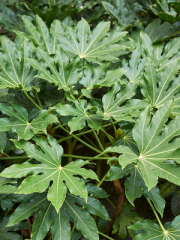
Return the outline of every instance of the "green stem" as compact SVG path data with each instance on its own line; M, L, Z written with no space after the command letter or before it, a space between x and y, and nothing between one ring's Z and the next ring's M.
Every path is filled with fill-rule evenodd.
M104 131L104 133L110 141L112 145L114 142L114 138L110 135L109 135L102 127L100 128L103 133Z
M161 228L163 232L166 231L163 226L156 211L150 200L150 199L147 198L147 200L156 218L159 224L159 225Z
M50 0L48 0L50 11L51 9L51 5Z
M107 239L114 240L114 239L99 231L98 232L99 234L107 238Z
M42 110L43 108L41 102L39 98L38 93L36 89L34 89L35 91L36 97L39 105Z
M75 223L74 223L73 227L71 231L71 238L75 229ZM75 222L75 218L74 221Z
M7 157L11 157L9 155L5 153L1 153L1 154L6 156Z
M115 210L116 208L116 207L107 196L106 200L112 205Z
M26 156L18 156L20 157L16 156L14 157L4 157L0 158L0 160L10 160L23 159L28 159L28 157Z
M82 136L85 138L88 142L89 140L89 142L92 146L96 147L96 145L85 135ZM76 136L77 136L77 135L76 134Z
M54 5L56 5L56 0L54 0Z
M37 105L34 101L28 94L24 89L23 91L24 93L31 102L40 110L42 110L40 106Z
M105 180L110 170L108 170L108 171L104 176L97 186L98 187L100 187Z
M101 150L104 151L104 149L99 138L96 133L95 129L93 132L97 142Z
M114 132L116 132L117 131L113 121L113 118L111 117L113 128L114 128Z
M85 145L95 151L99 153L100 153L102 152L97 149L93 147L79 138L75 135L71 134L72 136ZM63 127L61 125L60 128L64 130L66 133L70 134L70 132Z
M95 156L96 157L90 158L92 159L88 161L92 161L98 159L99 159L100 156L104 155L104 152L102 152L102 153ZM109 156L109 158L110 158L110 157Z

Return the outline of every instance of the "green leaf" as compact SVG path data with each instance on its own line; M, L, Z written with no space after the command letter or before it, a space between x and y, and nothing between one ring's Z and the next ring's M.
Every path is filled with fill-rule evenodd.
M138 230L142 229L143 231L144 232L139 234L133 239L136 240L148 239L163 240L175 240L173 239L179 240L180 238L180 232L179 234L180 226L180 216L178 216L171 222L169 222L164 225L165 229L164 232L160 227L160 226L155 223L151 222L150 220L146 220L135 223L134 225L129 227L129 229Z
M171 201L171 209L174 215L178 215L180 212L180 189L179 187L174 191Z
M108 68L109 63L103 63L95 67L94 66L89 64L90 63L86 63L84 70L83 78L80 81L80 83L87 89L82 89L82 91L83 95L89 98L91 98L91 92L94 87L112 86L112 85L115 81L116 80L120 80L121 76L125 73L125 70L120 68L119 68L115 70L111 70L106 72L107 66Z
M98 187L95 185L91 183L87 183L89 184L86 184L87 189L89 193L93 194L95 197L100 198L105 198L109 196L102 188Z
M125 59L123 59L123 63L122 64L123 68L127 70L127 72L125 72L125 76L129 79L130 83L137 81L139 81L141 79L141 75L144 70L146 62L146 58L140 59L141 54L138 49L137 47L132 53L131 58L129 61L129 62Z
M179 153L177 149L179 148L179 137L173 141L172 140L180 134L180 124L179 117L173 120L164 128L164 125L167 121L172 110L173 106L173 102L169 101L158 110L151 120L149 108L148 106L139 118L133 130L133 137L138 147L139 151L139 156L133 153L129 148L121 146L114 148L107 149L106 152L111 151L123 153L120 157L119 161L123 168L132 162L137 162L143 176L145 183L149 190L157 185L158 176L174 183L180 185L179 168L178 166L174 166L174 164L164 162L170 159L179 162Z
M106 10L119 24L125 28L129 27L134 21L135 23L135 18L137 13L136 8L134 4L127 4L125 0L115 0L114 2L113 0L113 5L107 2L102 2L103 5Z
M0 152L3 153L4 148L5 150L6 145L6 141L7 135L6 137L6 132L1 132L0 135Z
M65 91L69 91L71 87L75 85L79 80L82 76L82 72L79 72L78 67L79 69L79 60L78 58L72 59L71 64L70 62L69 64L70 60L65 52L58 45L57 47L55 57L56 58L49 56L49 54L39 48L37 50L39 54L43 61L44 62L40 62L34 59L27 59L34 68L38 69L41 74L36 76L38 77L46 80L51 83L54 83L57 87L58 85L58 89L64 89Z
M54 122L58 122L58 121L57 117L51 114L50 113L49 115L47 110L43 110L39 112L38 116L31 121L29 122L28 118L28 114L27 110L23 107L19 105L17 105L12 102L11 103L12 107L7 105L3 103L0 104L0 111L5 114L11 117L12 118L0 118L0 131L4 131L15 130L18 135L18 139L23 139L27 140L31 138L37 133L40 131L42 131L47 134L47 133L46 129L49 124Z
M93 240L98 240L98 233L97 228L95 222L93 218L89 213L98 215L105 219L109 219L106 211L103 205L95 198L89 197L87 203L81 198L68 193L67 194L63 204L59 212L57 213L51 203L46 199L46 193L38 194L34 197L18 206L13 214L12 214L7 226L11 226L17 223L22 220L27 218L32 215L35 211L38 212L34 221L32 234L31 236L33 240L43 240L46 233L50 230L53 235L53 240L59 240L70 239L71 230L69 221L67 211L74 220L74 222L76 229L81 230L82 234L88 239Z
M162 217L165 206L165 201L161 196L158 187L155 187L148 191L148 190L144 182L142 174L138 165L132 164L131 164L127 166L123 169L122 168L119 164L114 164L113 166L112 164L110 171L108 175L108 181L116 180L125 176L128 176L125 181L125 193L127 198L130 203L134 206L134 199L139 198L143 195L142 194L147 198L151 199L154 204L155 207ZM131 174L130 175L130 176L127 175Z
M113 230L112 232L113 234L117 232L118 232L118 236L122 239L125 239L127 236L127 230L132 238L135 236L135 231L126 228L137 222L141 220L141 219L137 213L137 212L133 211L136 209L129 204L126 203L128 202L124 202L122 207L121 214L117 217L113 226Z
M35 192L43 192L49 187L48 193L47 197L52 203L58 212L62 205L64 201L66 194L68 188L72 194L79 195L87 201L87 190L84 184L84 182L77 177L74 177L74 175L80 175L85 178L98 179L96 175L93 171L80 168L88 163L85 161L79 160L70 163L62 167L61 160L63 152L63 148L59 145L57 141L48 135L48 141L42 139L34 138L33 139L39 147L29 142L19 141L15 140L13 141L17 147L24 150L30 158L34 158L42 164L32 164L28 162L21 164L15 164L10 167L5 169L1 174L1 176L8 177L15 177L20 178L24 176L35 174L26 178L21 184L18 189L17 193L22 194L27 194ZM49 188L50 181L54 182ZM44 173L40 175L39 173Z
M30 226L30 225L24 222L20 222L14 226L10 227L6 226L7 223L9 219L9 217L5 217L1 220L0 225L0 233L1 239L6 240L22 240L22 237L18 234L14 232L16 231L20 231L18 230L29 228Z
M48 52L48 54L52 54L56 53L57 39L57 35L62 32L62 27L60 21L56 20L53 21L50 28L50 34L46 25L42 19L38 16L36 15L37 28L25 17L22 18L27 29L30 35L24 35L28 38L32 41L33 41L36 46L40 46L40 47ZM21 33L17 32L16 33L22 37L23 37Z
M96 62L98 57L99 60L107 60L105 61L114 60L118 60L116 56L116 52L126 47L121 45L115 44L122 39L128 32L120 32L119 30L108 33L110 26L110 22L101 22L94 28L92 32L90 31L90 27L84 18L77 25L77 27L73 28L65 26L67 33L58 35L58 39L61 45L64 50L87 60L91 62Z
M153 62L149 61L148 61L146 65L144 77L141 90L142 93L146 98L151 105L157 108L158 108L163 105L170 100L174 98L175 94L179 91L180 87L180 77L175 77L178 73L180 60L171 62L165 69L158 73L157 74L156 68Z
M96 114L91 114L89 111L90 108L92 108L89 104L87 107L87 101L85 100L79 100L79 103L78 101L74 101L75 105L75 109L72 105L66 104L63 105L60 103L55 106L56 110L59 114L63 116L67 116L72 115L70 116L75 116L77 117L73 117L68 123L69 128L70 126L71 132L72 132L83 129L86 125L86 120L90 128L94 129L97 131L99 131L101 124L101 117Z
M2 44L3 54L0 59L0 68L1 66L0 81L1 81L0 88L17 88L22 89L26 88L33 79L37 71L31 67L29 63L27 62L26 58L30 58L33 57L34 48L33 44L25 39L20 46L20 47L6 38L2 38Z
M5 185L8 184L13 184L18 182L16 180L2 177L0 177L0 191L1 195L3 192L4 194L13 193L17 191L17 187L16 187L12 185Z
M163 198L165 198L172 194L176 189L177 186L174 184L168 181L166 181L160 185L160 193Z
M103 101L104 115L104 119L107 120L112 117L116 120L118 121L121 119L126 119L132 121L134 120L127 115L133 115L133 112L135 112L135 110L141 109L148 105L144 102L140 100L135 99L131 99L134 95L135 95L136 87L136 83L132 83L128 84L123 87L122 88L120 92L119 93L120 88L119 84L115 83L112 87L112 88L108 93L104 95L102 101ZM136 115L140 114L140 111L136 111ZM132 100L126 101L129 99L130 99ZM123 103L127 102L124 105ZM123 104L123 106L119 106L122 105Z

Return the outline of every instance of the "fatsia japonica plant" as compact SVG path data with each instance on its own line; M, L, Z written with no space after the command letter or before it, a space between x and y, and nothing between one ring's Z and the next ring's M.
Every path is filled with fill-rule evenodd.
M16 239L49 240L80 240L117 239L153 240L180 240L180 166L180 64L179 9L180 5L179 1L157 1L153 6L147 1L108 0L110 1L69 1L63 4L59 1L38 1L28 2L13 1L7 4L21 10L21 28L14 31L16 36L14 41L6 36L1 36L0 63L0 187L0 236L2 240ZM72 19L67 13L70 8ZM139 205L144 206L143 210L139 210ZM171 215L167 216L172 209ZM149 215L144 213L149 211Z

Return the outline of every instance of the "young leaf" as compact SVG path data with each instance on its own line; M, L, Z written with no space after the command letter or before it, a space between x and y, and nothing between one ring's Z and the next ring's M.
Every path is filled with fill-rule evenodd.
M115 83L112 88L108 93L104 95L102 101L103 101L104 115L104 119L107 120L111 117L118 121L121 119L126 119L132 121L134 120L127 115L133 115L133 111L144 108L148 104L140 100L134 99L127 101L127 100L132 98L135 94L136 88L136 83L131 83L126 85L122 88L120 92L119 93L120 88L119 84ZM126 102L123 106L119 106L121 105ZM138 110L136 113L137 114ZM140 110L139 113L140 115Z
M82 89L82 91L83 95L89 98L91 98L91 93L92 89L96 86L100 87L107 86L112 86L112 84L116 81L114 80L119 80L121 77L125 72L125 70L120 68L106 72L107 66L108 68L109 63L103 63L99 65L96 67L93 66L88 63L86 63L84 70L83 77L80 81L80 83L87 89Z
M77 28L73 28L65 26L67 30L68 34L59 34L58 37L60 44L64 50L87 60L91 62L96 62L97 59L109 61L110 60L117 60L116 55L117 51L125 48L126 47L115 43L117 43L128 33L126 32L115 31L108 33L110 26L110 22L101 22L96 26L92 32L90 31L90 27L84 18L77 24Z
M0 68L1 66L0 81L1 81L0 88L15 88L24 89L33 79L37 71L31 67L29 63L27 62L26 58L30 58L33 57L34 48L33 44L25 39L22 43L20 49L19 49L18 45L17 45L6 38L3 38L2 41L3 54L0 59Z
M44 51L39 48L37 50L40 56L43 60L43 63L38 61L34 59L27 59L34 68L38 69L41 74L36 76L38 77L46 80L51 83L54 83L57 87L58 85L58 89L64 89L65 91L69 91L71 86L75 85L79 80L82 76L82 72L79 72L78 67L79 69L79 59L77 58L73 59L70 64L70 60L65 52L58 45L57 47L55 57L55 58L50 56Z
M53 54L56 52L57 38L57 34L61 33L62 31L62 27L60 21L56 20L53 21L50 28L50 34L46 25L41 18L37 15L36 16L37 28L25 17L22 18L27 29L30 35L26 34L25 36L31 40L32 41L33 41L36 46L40 46L40 47L48 52L48 54ZM23 37L22 33L20 32L15 32L21 37Z
M122 239L125 239L127 236L127 230L132 238L135 236L135 231L126 228L137 222L141 220L141 219L137 213L138 212L132 211L136 209L129 204L126 203L128 202L124 202L122 207L121 214L117 217L113 226L113 230L112 232L113 234L117 232L118 232L118 236Z
M125 59L123 59L122 65L124 69L126 69L125 75L129 80L130 83L137 81L139 81L141 79L141 75L144 70L146 62L146 58L141 59L140 57L141 55L138 48L137 48L132 52L131 59L130 58L129 62Z
M46 129L49 124L54 122L58 122L58 121L57 117L51 114L50 113L49 115L47 110L43 110L39 112L39 115L30 122L29 122L28 118L28 114L27 110L23 107L19 105L17 105L12 102L11 103L12 107L7 105L3 103L0 104L0 111L5 114L11 117L12 118L0 118L0 131L7 131L15 129L15 130L18 135L18 139L22 139L27 140L33 137L37 132L42 131L47 134L47 133Z
M69 115L73 116L77 116L78 117L73 117L68 123L69 128L70 126L71 132L73 132L77 130L80 130L85 127L87 121L90 128L94 129L97 131L99 131L101 124L101 117L96 114L92 114L87 111L91 108L91 106L87 106L87 101L85 100L79 100L79 103L78 101L74 101L75 105L75 108L72 106L68 104L63 105L60 103L55 106L56 110L60 115L65 116L69 116Z
M132 226L129 227L129 229L138 230L143 230L143 233L138 234L134 239L135 240L149 239L164 240L175 240L173 239L179 240L180 238L180 216L178 216L171 222L169 222L164 225L164 232L160 227L160 226L155 223L154 223L149 220L144 220L136 223Z
M138 147L139 151L139 156L133 153L128 147L122 146L107 149L106 151L112 151L120 153L124 153L120 157L120 163L123 168L132 162L137 162L143 176L145 183L149 190L154 187L157 183L158 177L164 178L173 183L180 185L179 167L169 163L164 162L169 159L173 159L179 163L179 154L178 150L176 151L179 147L179 138L172 141L174 138L180 134L180 124L179 117L173 120L164 128L164 125L168 119L173 107L173 102L169 101L164 105L156 112L151 120L149 108L148 106L139 118L133 130L133 137Z
M61 163L61 160L63 152L63 148L59 145L57 141L48 135L48 141L42 139L34 138L33 139L39 147L29 142L19 141L15 140L13 141L17 147L24 150L30 158L34 158L42 164L32 164L28 162L21 164L15 164L10 167L5 169L1 174L1 176L8 177L15 177L20 178L23 176L25 177L33 173L34 175L26 178L21 184L18 189L17 193L27 194L35 192L43 192L49 187L48 193L47 197L52 203L58 212L62 205L64 201L68 187L71 193L78 195L85 199L87 202L87 190L83 181L73 175L80 175L85 178L98 179L96 175L93 171L80 168L88 162L80 160L70 163L63 167ZM49 188L50 181L54 182ZM40 176L39 173L44 173Z
M171 62L165 69L158 73L157 74L156 68L153 62L149 61L147 62L145 70L144 78L142 84L141 92L146 98L151 105L157 108L158 108L170 100L173 99L175 94L179 91L180 87L180 77L175 78L178 73L180 60L176 60L176 61Z

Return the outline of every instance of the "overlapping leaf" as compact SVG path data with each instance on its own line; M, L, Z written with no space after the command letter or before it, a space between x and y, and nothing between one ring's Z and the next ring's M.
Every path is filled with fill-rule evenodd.
M2 118L0 118L0 131L7 131L11 130L15 131L18 135L18 139L23 139L27 140L33 137L37 132L42 131L47 134L47 127L50 123L57 122L59 122L58 121L57 117L51 114L50 113L49 115L47 110L43 110L39 112L39 115L30 122L29 122L27 110L23 107L19 105L17 105L12 102L11 103L12 107L7 105L3 103L0 104L0 111L10 117Z
M137 48L132 52L131 59L130 58L129 63L127 60L123 59L123 68L127 70L125 73L125 76L129 79L130 83L137 81L139 81L141 79L141 75L144 70L146 62L146 58L141 59L141 54Z
M148 106L139 118L133 130L133 137L138 147L139 151L139 156L132 152L128 147L122 146L117 147L114 150L110 148L108 149L111 151L123 153L120 157L120 163L123 168L129 164L133 162L137 162L143 176L145 183L149 190L157 184L158 176L174 183L180 186L179 168L178 166L174 166L174 164L166 163L166 160L170 159L179 162L179 137L173 141L172 140L180 134L180 124L179 117L173 120L164 128L164 125L168 119L173 107L173 103L174 102L170 101L165 104L156 112L151 121L150 111Z
M129 202L134 206L134 201L136 198L140 198L142 195L147 198L151 199L157 211L163 216L163 212L165 207L165 200L161 197L160 192L157 186L148 191L148 190L144 182L142 174L139 167L135 164L131 164L127 166L123 169L122 168L119 164L114 164L113 166L112 164L110 171L108 175L108 180L114 180L119 179L125 176L128 176L125 182L125 190L126 196ZM130 176L127 175L131 174L130 175Z
M8 217L5 217L1 220L0 225L0 233L1 239L6 240L22 240L22 237L18 234L14 232L18 231L22 229L25 229L30 227L30 225L24 222L20 222L17 224L16 225L7 227L6 225L9 219L9 215Z
M137 222L141 220L141 219L137 213L137 212L133 211L135 210L133 206L130 205L132 204L127 204L127 202L124 202L122 207L121 214L117 217L113 226L113 230L112 232L113 234L117 232L118 232L118 234L121 239L125 239L127 236L127 229L129 233L129 235L133 238L135 235L135 231L126 228Z
M119 68L115 70L111 70L106 72L107 66L108 68L109 63L103 63L97 66L96 67L87 63L86 62L85 68L83 73L83 77L80 81L80 83L87 89L82 89L82 91L83 95L89 98L91 98L91 92L94 87L111 86L116 81L114 80L119 80L121 77L126 71L125 69Z
M98 115L95 113L90 113L89 111L92 107L89 105L87 105L87 101L85 100L79 100L79 103L78 101L74 101L75 105L75 109L72 105L66 104L63 105L60 103L55 106L56 110L59 114L63 116L67 116L72 115L70 116L75 116L77 117L73 117L68 123L69 128L70 127L72 133L74 131L83 129L86 125L86 120L90 128L94 129L98 132L102 123L100 115Z
M60 44L64 50L87 60L91 62L96 62L97 59L102 60L117 60L116 52L126 47L121 45L115 44L122 39L128 32L122 32L119 30L108 33L110 26L110 22L101 22L96 26L92 32L90 31L90 27L84 18L77 25L77 27L73 28L65 26L67 30L68 34L59 34L58 37Z
M128 84L123 87L122 88L120 92L119 93L120 88L119 83L115 83L112 87L111 91L104 95L102 101L103 101L104 115L104 119L108 119L112 117L116 120L124 119L132 121L134 120L129 116L131 115L132 117L134 113L136 115L140 114L140 110L139 112L138 109L143 109L143 108L148 105L143 101L135 99L132 99L131 98L135 95L136 87L136 83L132 83ZM123 103L123 106L119 106L122 105Z
M180 87L180 77L175 77L178 73L180 60L176 60L168 64L161 72L157 72L154 63L150 61L147 62L145 70L144 78L142 82L142 86L141 91L151 105L157 108L158 108L164 104L168 101L174 98L175 94L179 91Z
M48 52L48 54L54 54L56 51L57 39L57 35L62 32L62 27L60 21L56 20L53 21L50 28L50 33L46 25L42 19L37 15L36 17L37 27L37 28L33 25L31 21L24 17L22 18L27 29L30 35L26 34L25 34L22 32L15 32L22 38L26 37L29 39L37 46L41 46L40 47Z
M31 236L33 240L43 240L49 230L50 230L53 235L53 240L59 240L70 239L71 229L66 209L73 219L74 219L76 228L80 230L84 236L91 240L98 239L97 227L96 226L94 220L89 214L95 214L99 216L104 219L108 220L109 218L107 213L104 207L97 199L93 197L89 197L87 203L83 199L78 196L75 196L69 193L67 193L65 200L59 212L57 213L51 203L47 200L46 193L41 194L36 194L36 196L29 201L22 203L15 211L12 215L8 223L8 226L12 226L20 221L25 219L32 215L35 211L39 210L36 217L33 227L33 230ZM84 207L83 209L75 204L77 204Z
M106 10L119 24L120 25L124 28L130 27L130 26L134 21L135 23L135 19L137 12L136 7L131 0L130 4L126 3L128 1L122 0L114 0L113 3L113 5L107 2L102 2L103 5Z
M17 189L18 188L12 185L9 184L13 184L18 182L17 181L13 179L3 178L5 177L0 177L0 191L1 195L2 193L6 194L5 193L7 194L10 193L14 193Z
M62 166L61 160L63 152L63 148L59 145L57 141L48 135L48 141L42 139L34 138L33 139L39 147L29 142L19 141L14 140L15 145L19 148L24 150L30 158L34 158L42 164L32 164L28 162L13 165L10 167L5 169L0 175L8 178L12 177L16 178L27 177L21 184L18 189L17 193L27 194L35 192L43 192L49 187L47 198L50 200L58 212L64 201L66 194L68 188L72 194L79 195L87 201L87 190L85 186L83 181L73 175L80 175L85 178L97 179L97 177L93 171L80 168L87 163L86 161L78 160L70 163L65 166ZM53 181L52 185L49 188L50 181ZM26 177L31 174L35 174L32 176ZM40 175L40 173L44 173Z
M143 230L143 233L138 234L134 239L135 240L149 239L162 240L179 240L180 238L180 216L178 216L171 222L169 222L164 225L164 230L161 229L160 226L155 223L151 222L150 220L146 220L135 223L134 225L129 227L129 229L138 230Z
M17 88L24 89L33 79L37 71L31 67L31 65L27 62L26 58L30 58L33 57L34 48L33 44L25 39L22 43L20 49L19 49L18 45L17 45L6 38L3 38L2 41L3 54L0 59L0 65L2 72L1 70L0 77L0 88Z
M58 85L58 89L63 89L67 92L69 90L71 86L75 85L81 77L83 73L79 71L79 62L78 58L73 58L70 64L70 60L65 52L58 45L57 47L55 57L55 58L50 56L44 51L40 49L37 49L39 54L43 61L44 62L40 62L34 59L28 59L28 60L34 68L38 69L41 74L36 76L38 77L46 80L51 83L54 83L57 87Z

